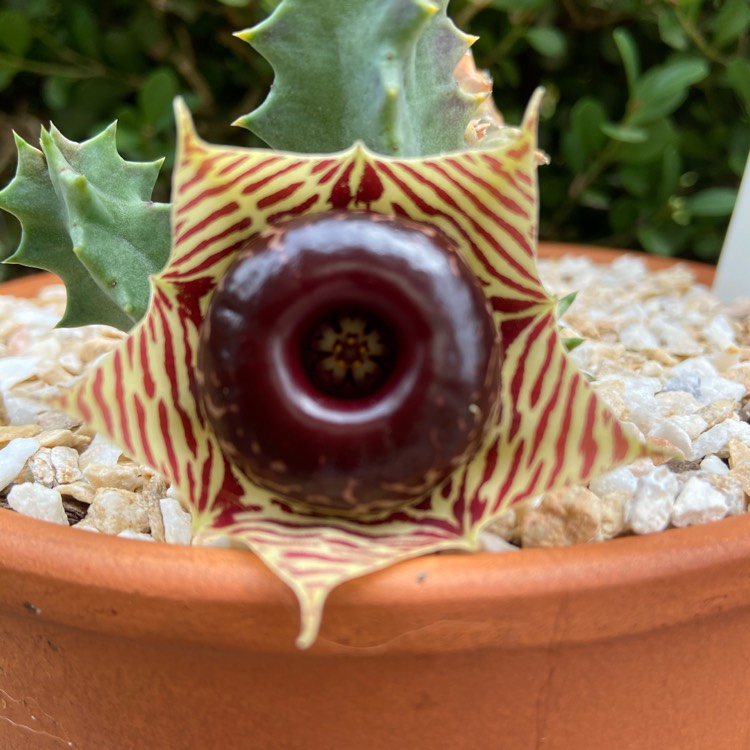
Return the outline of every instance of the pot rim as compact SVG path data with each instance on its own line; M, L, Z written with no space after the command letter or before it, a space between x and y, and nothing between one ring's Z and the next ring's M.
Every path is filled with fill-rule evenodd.
M750 514L710 524L572 547L500 553L440 554L410 560L344 584L332 592L325 609L321 634L311 651L319 654L446 651L451 650L542 648L609 639L716 616L750 606ZM299 619L294 594L258 558L244 550L165 545L110 537L42 522L8 511L0 513L0 609L14 615L112 635L208 645L217 648L294 654ZM600 260L618 255L609 250L543 244L542 255L578 252ZM689 263L701 283L710 283L713 267ZM21 294L25 278L2 286L1 292ZM673 265L673 260L643 257L651 268Z
M603 640L669 627L747 607L750 602L750 514L710 524L571 547L514 551L505 553L439 554L410 560L341 585L331 594L325 610L321 634L312 651L328 653L469 650L480 648L541 648ZM117 538L67 528L5 511L0 518L0 608L20 616L36 618L85 630L135 638L176 641L254 651L293 652L298 622L297 605L291 592L258 558L244 550L169 545Z

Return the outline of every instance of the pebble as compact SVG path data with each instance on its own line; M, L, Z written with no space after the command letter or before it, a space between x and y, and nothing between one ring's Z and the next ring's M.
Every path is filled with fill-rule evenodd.
M23 425L39 423L41 414L43 410L39 403L31 399L7 394L3 394L4 404L8 425Z
M147 502L137 494L129 491L111 488L97 490L86 517L78 526L91 527L102 533L115 535L127 530L143 533L149 533L150 527Z
M620 467L591 480L589 487L592 492L602 497L612 493L623 493L627 496L632 496L635 492L638 484L638 480L629 467Z
M39 371L40 365L40 357L18 356L12 356L0 359L0 390L4 395L14 386L32 377Z
M62 497L59 491L33 483L22 483L13 486L7 496L9 506L14 510L20 513L34 518L64 525L69 525L62 501Z
M33 481L47 487L53 487L55 483L55 469L52 463L52 448L39 448L29 460L28 467Z
M600 537L599 531L602 521L600 502L596 495L584 487L574 487L546 493L537 507L528 510L520 521L520 531L521 547L545 547L569 545L597 541Z
M85 465L82 475L94 488L116 487L133 492L140 490L143 486L144 480L139 467L132 463L96 463L90 462Z
M712 486L722 493L727 503L728 510L727 515L732 516L741 514L747 511L748 502L747 489L739 479L731 473L727 475L713 473L706 473L705 478Z
M192 531L191 518L190 514L184 511L179 501L171 497L166 497L159 500L164 529L164 535L166 542L170 543L187 545L191 543L192 537Z
M700 468L706 472L713 474L724 475L729 475L730 470L726 463L716 455L708 455L700 462Z
M692 455L692 441L688 433L682 427L671 420L666 420L657 424L648 432L648 437L664 440L679 450L684 457Z
M662 390L665 392L673 392L690 394L695 399L700 398L700 389L701 379L699 374L694 372L688 372L681 375L676 375L668 379L663 383Z
M706 481L694 475L687 480L675 499L671 515L671 523L676 527L680 527L716 521L725 517L728 512L728 505L727 500L723 493Z
M692 442L698 438L709 426L706 420L700 414L676 414L669 417L669 421L673 424L678 427L686 433Z
M80 466L83 471L91 464L116 464L122 454L122 449L105 439L101 434L97 434L88 447L80 456Z
M514 551L518 551L519 547L501 536L495 533L484 531L479 533L479 540L482 550L495 553L499 552Z
M724 399L730 399L738 401L746 395L746 389L744 384L727 378L715 376L701 379L699 393L699 397L702 402L709 404Z
M27 461L40 448L40 444L36 439L29 437L20 437L10 441L4 448L0 449L0 490L5 488L19 475Z
M708 341L716 348L722 350L733 349L737 346L735 330L726 316L722 314L717 314L703 329L703 334Z
M634 492L626 491L616 491L602 494L599 498L601 521L599 532L599 540L602 541L614 538L622 534L627 530L626 511L627 505L632 499Z
M651 473L644 476L639 479L636 491L626 506L625 513L625 519L630 529L637 534L644 534L662 531L668 527L673 507L679 488L679 482L675 474L665 467L660 467Z
M712 453L723 458L728 456L728 444L733 438L750 444L750 424L730 418L710 428L699 436L693 443L691 458L700 459Z
M28 425L0 425L0 445L5 445L15 438L24 438L37 436L41 431L40 425L30 424ZM40 438L40 444L44 444Z
M64 446L56 446L50 449L50 458L52 466L54 470L54 478L55 484L71 484L82 480L84 477L78 466L79 458L79 454L75 449Z
M620 336L620 342L625 345L628 349L635 351L650 351L659 348L659 340L644 323L636 323L628 326L621 331Z

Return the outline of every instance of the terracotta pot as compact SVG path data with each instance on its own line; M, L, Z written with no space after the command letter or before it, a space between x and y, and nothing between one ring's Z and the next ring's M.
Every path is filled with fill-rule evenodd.
M8 750L222 748L264 750L481 750L543 748L550 750L665 750L746 749L750 744L747 696L750 689L750 515L710 525L569 548L501 554L439 555L414 560L344 585L330 596L319 641L307 653L296 650L297 608L292 594L249 552L147 544L79 532L0 511L0 747ZM710 279L711 269L699 269L702 280ZM16 281L6 288L26 292Z

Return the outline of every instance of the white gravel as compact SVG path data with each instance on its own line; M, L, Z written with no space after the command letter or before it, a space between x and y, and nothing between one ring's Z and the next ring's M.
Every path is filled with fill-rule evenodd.
M571 354L603 400L621 420L652 444L670 447L679 458L657 464L644 458L594 480L588 485L549 493L508 511L481 535L487 549L500 551L521 546L548 546L606 540L618 535L654 533L672 527L716 521L726 516L746 512L750 487L750 300L723 306L681 266L650 273L639 258L626 256L609 265L595 265L581 256L540 262L540 271L550 291L560 298L575 290L579 295L560 322L562 337L585 339ZM68 383L123 338L121 333L99 325L80 329L53 329L64 306L64 290L53 286L34 301L0 297L0 503L36 517L130 538L190 544L190 517L165 481L150 469L130 461L119 449L60 412L43 411L35 397Z
M0 449L0 490L6 488L19 475L27 461L32 457L41 446L39 442L33 438L19 437L11 440L4 448Z
M561 332L565 338L584 338L584 342L570 354L579 367L591 377L593 387L615 414L652 444L669 448L682 457L657 465L645 458L590 482L591 495L580 517L569 513L568 522L571 526L596 516L595 504L611 514L614 508L621 511L622 523L603 523L591 532L589 542L620 535L654 533L673 527L712 522L747 510L750 474L750 299L723 306L705 286L696 283L687 266L677 265L664 271L650 272L638 256L623 256L610 265L595 265L584 257L569 257L554 261L540 261L540 271L549 290L559 298L578 290L578 296L561 320ZM489 530L521 546L552 546L568 542L559 532L560 492L540 496L497 521ZM526 533L531 524L535 533Z

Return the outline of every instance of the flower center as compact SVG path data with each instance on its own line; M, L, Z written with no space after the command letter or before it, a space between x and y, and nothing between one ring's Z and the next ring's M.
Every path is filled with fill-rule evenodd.
M337 398L350 399L362 398L372 395L381 387L393 370L396 361L397 347L393 332L387 324L369 311L353 309L343 309L330 313L313 325L303 342L303 361L307 375L315 387L324 393Z

